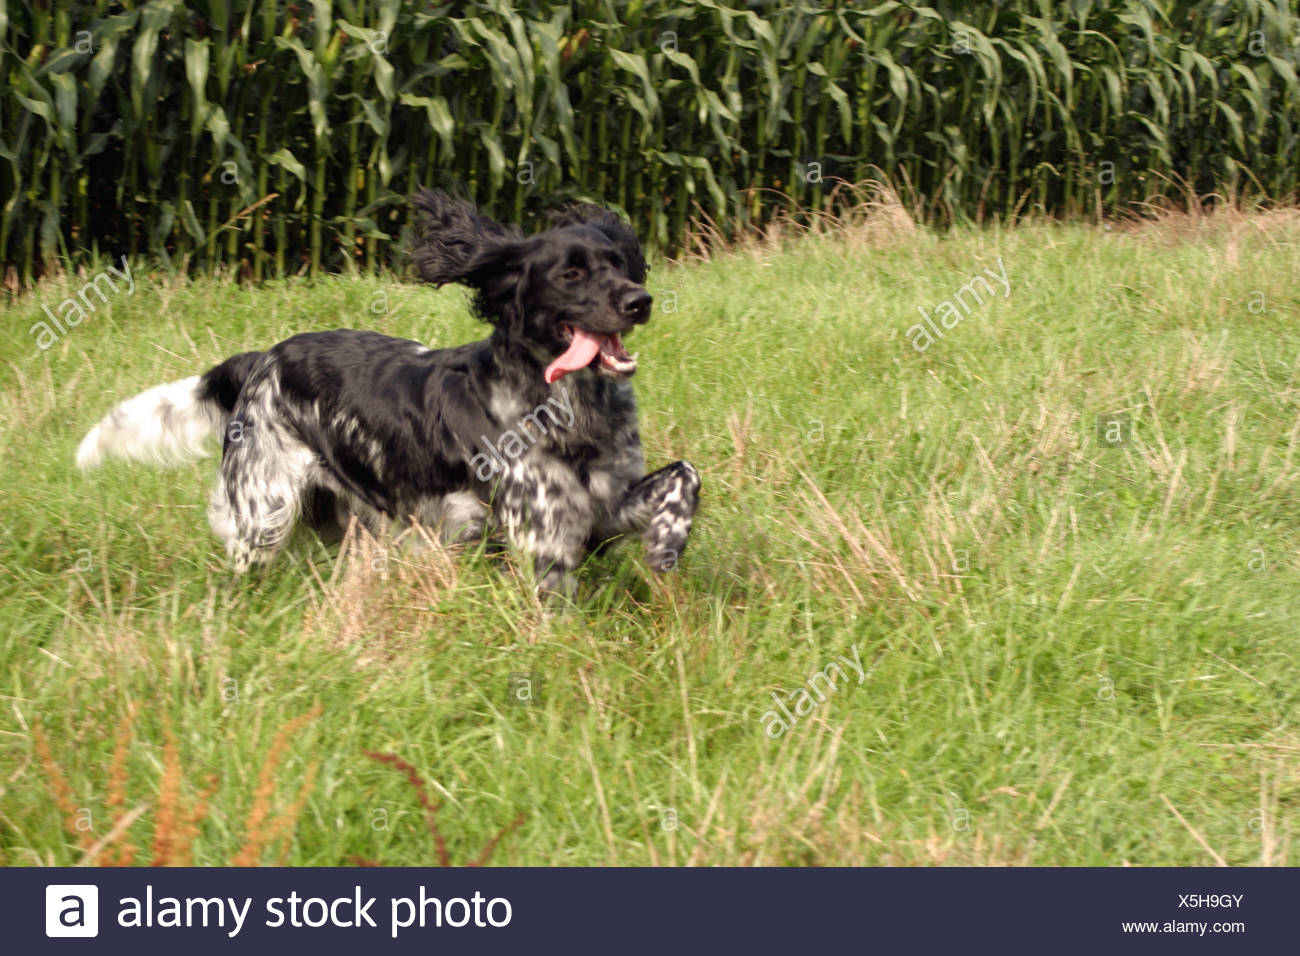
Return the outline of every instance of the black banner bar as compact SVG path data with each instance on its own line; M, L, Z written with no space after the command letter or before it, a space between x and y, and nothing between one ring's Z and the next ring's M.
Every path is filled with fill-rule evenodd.
M258 953L306 945L313 954L355 953L357 948L516 954L548 951L642 953L704 952L899 951L928 952L940 946L978 946L1009 953L1064 947L1066 951L1278 953L1296 950L1296 871L1253 869L865 869L663 870L639 869L61 869L1 869L7 952Z

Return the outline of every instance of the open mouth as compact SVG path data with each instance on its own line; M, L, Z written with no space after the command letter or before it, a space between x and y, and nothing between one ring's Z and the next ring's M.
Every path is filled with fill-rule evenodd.
M618 333L593 333L571 326L562 326L562 332L568 344L567 350L547 366L544 376L547 383L554 383L571 372L590 366L598 373L610 378L619 379L631 376L637 369L636 357L626 351Z

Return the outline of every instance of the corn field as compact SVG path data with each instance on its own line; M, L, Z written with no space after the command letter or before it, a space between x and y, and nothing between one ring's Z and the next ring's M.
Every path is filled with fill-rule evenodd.
M699 222L725 235L760 225L778 212L812 215L835 208L838 184L885 179L923 218L939 223L1039 215L1122 215L1160 198L1209 194L1294 199L1300 177L1300 18L1287 0L1019 0L935 3L548 2L401 3L396 0L68 2L0 0L0 251L11 290L48 270L96 255L148 256L182 270L234 271L253 279L327 270L370 270L400 264L407 196L419 185L440 185L473 199L493 215L527 223L566 198L602 202L625 212L651 246L673 250Z

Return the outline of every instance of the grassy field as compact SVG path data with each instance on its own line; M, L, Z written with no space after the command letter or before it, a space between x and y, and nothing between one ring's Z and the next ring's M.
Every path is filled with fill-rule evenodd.
M649 467L683 456L702 471L704 503L679 571L656 580L629 547L590 562L577 609L547 616L519 580L488 558L298 544L267 574L234 581L203 515L215 458L171 472L113 464L84 476L71 466L78 439L117 399L299 331L362 326L445 346L481 336L460 291L363 278L245 288L143 274L41 352L31 328L87 280L53 282L3 310L0 639L5 719L0 734L0 861L10 864L135 861L432 864L440 857L410 774L369 754L395 754L424 779L452 863L473 861L505 827L492 864L1036 864L1040 865L1293 864L1300 793L1300 588L1300 215L1171 217L1139 228L1043 225L934 234L889 216L818 236L758 242L710 260L654 266L655 321L632 336ZM939 326L925 342L920 309Z

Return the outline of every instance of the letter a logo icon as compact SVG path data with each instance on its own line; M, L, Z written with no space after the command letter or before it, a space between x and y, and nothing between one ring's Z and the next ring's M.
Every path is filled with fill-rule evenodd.
M98 933L98 887L94 885L46 885L46 937L96 937Z

